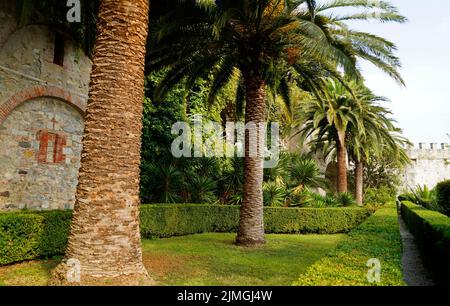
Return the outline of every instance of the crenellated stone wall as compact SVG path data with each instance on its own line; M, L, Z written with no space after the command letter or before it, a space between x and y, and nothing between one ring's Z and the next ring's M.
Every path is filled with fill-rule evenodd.
M13 210L26 208L39 210L54 209L67 209L73 207L81 152L81 141L84 125L83 115L86 106L91 62L81 49L77 48L70 38L46 26L38 25L28 25L20 28L15 19L3 12L0 13L0 210ZM55 62L56 43L57 35L60 43L62 38L64 60L62 64Z
M424 143L420 143L418 147L414 148L408 148L407 153L412 163L404 170L403 177L403 188L406 189L414 188L418 185L426 185L430 188L435 187L438 182L450 179L450 147L446 144L439 144L433 143L428 145Z

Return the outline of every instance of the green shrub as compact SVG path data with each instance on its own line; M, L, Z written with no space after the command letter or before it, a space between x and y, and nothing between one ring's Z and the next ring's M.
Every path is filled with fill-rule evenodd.
M67 240L69 226L71 218L71 212L65 211L53 211L51 212L38 212L0 213L0 265L8 264L14 262L32 259L39 257L46 257L64 253Z
M51 211L49 212L26 212L0 213L0 265L36 258L60 255L64 253L70 226L71 211ZM239 206L192 204L153 204L141 206L141 232L143 238L159 238L186 235L207 232L236 232L239 219ZM325 233L329 234L347 232L364 221L370 213L368 210L360 208L344 208L308 209L266 207L264 211L266 233Z
M143 238L166 237L186 235L205 232L231 232L236 230L239 218L239 206L191 204L152 204L141 206L141 233Z
M316 233L323 234L344 233L349 231L363 222L369 215L369 211L361 208L323 208L319 209L311 208L266 208L264 212L265 228L266 233Z
M341 192L343 193L338 193L336 196L336 200L339 204L340 205L346 207L354 205L356 205L356 202L352 194L351 194L347 192Z
M364 193L364 203L367 205L382 205L391 201L395 198L396 194L396 192L395 188L383 187L381 188L367 188Z
M438 184L436 187L436 203L440 210L448 216L450 216L450 180L448 180Z
M204 232L233 232L237 230L239 218L239 206L186 204L166 205L167 204L155 205L143 205L141 209L141 232L143 238L179 236ZM324 209L302 208L286 208L264 207L265 233L338 233L347 232L365 220L369 216L369 211L361 208L330 208Z
M285 206L286 199L287 193L286 187L282 184L275 181L269 181L271 182L267 182L263 183L263 201L265 206L276 207L280 207Z
M406 224L415 237L423 257L425 263L434 275L435 281L439 284L450 285L450 220L447 216L435 211L431 211L407 201L403 201L401 207L401 212Z
M352 286L375 285L390 286L405 285L403 278L401 266L402 248L401 237L399 231L396 206L392 203L388 203L382 208L378 210L360 226L350 232L345 240L338 245L336 249L313 265L308 268L307 272L300 277L294 284L302 286ZM380 260L381 266L381 275L379 283L369 283L367 276L369 268L367 265L368 260L373 258Z

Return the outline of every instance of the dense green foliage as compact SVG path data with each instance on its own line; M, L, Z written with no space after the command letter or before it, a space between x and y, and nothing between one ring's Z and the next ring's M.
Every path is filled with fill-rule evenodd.
M390 201L396 197L396 188L382 187L380 188L368 188L364 190L364 200L366 205L376 205L382 203L386 203Z
M428 210L420 206L407 201L403 201L401 208L402 215L409 229L413 234L423 255L425 263L433 273L437 283L445 285L450 285L450 218L438 212Z
M427 209L439 212L450 216L450 181L444 181L437 184L435 188L431 189L426 185L418 185L414 188L410 188L409 192L405 192L399 196L399 200L404 201L409 201L422 206Z
M0 213L0 264L2 265L20 261L32 259L40 257L46 257L64 253L68 235L69 226L71 219L71 212L65 211L53 211L49 212L40 212L30 213L26 212L12 213Z
M448 181L440 182L436 187L436 203L447 216L450 216L450 180L446 180Z
M365 222L360 226L350 232L347 238L337 246L337 248L328 255L309 268L306 274L302 275L293 285L320 286L349 286L382 285L390 286L405 285L403 278L401 265L402 249L401 237L399 231L397 212L393 202L380 209ZM379 283L368 283L367 274L369 269L366 265L370 258L375 258L381 261L381 278Z
M48 257L63 254L65 249L71 217L71 211L52 211L48 212L26 212L0 213L0 265L42 257ZM239 206L191 204L178 205L172 204L162 204L160 205L142 205L141 210L141 232L143 238L156 238L177 236L208 232L233 232L237 230L239 215ZM290 208L265 208L265 225L267 233L323 233L330 234L347 232L362 222L370 214L367 210L359 208L300 209Z
M189 122L193 120L192 116L200 115L209 120L219 120L221 108L211 109L202 109L206 96L204 80L198 80L192 88L187 88L183 82L174 87L161 101L152 99L155 87L165 75L164 71L150 73L146 79L146 98L144 102L143 125L141 159L141 200L145 203L178 203L182 202L211 203L218 201L222 185L214 183L221 181L222 169L226 169L226 164L222 159L204 158L187 158L175 159L171 153L171 145L176 136L171 133L172 125L177 122Z

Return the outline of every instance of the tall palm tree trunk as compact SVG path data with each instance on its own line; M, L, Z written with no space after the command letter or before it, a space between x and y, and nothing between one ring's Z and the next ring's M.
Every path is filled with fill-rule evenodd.
M337 140L337 155L338 177L338 191L339 193L346 192L348 191L347 182L347 151L345 141L345 136L341 135L340 135ZM340 134L342 133L337 132Z
M363 204L363 162L361 161L356 161L355 164L355 198L358 205L362 206Z
M94 52L88 103L86 113L83 146L75 206L65 258L52 274L52 284L68 284L79 281L83 284L148 284L150 279L142 261L139 219L139 174L144 83L144 63L148 25L149 0L101 0L97 28L98 32ZM79 279L73 276L78 274Z
M240 245L251 246L265 244L264 232L263 209L263 195L262 191L263 177L263 152L258 150L257 156L253 157L249 156L249 134L246 130L245 145L244 172L244 187L243 202L240 209L240 214L239 225L236 243ZM256 73L251 73L243 71L243 75L245 84L246 96L245 123L263 123L265 119L265 83L261 76ZM259 135L260 138L265 135Z

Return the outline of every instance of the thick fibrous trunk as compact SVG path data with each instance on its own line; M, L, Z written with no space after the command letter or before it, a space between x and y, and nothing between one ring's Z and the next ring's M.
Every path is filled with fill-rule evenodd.
M347 182L347 152L345 143L345 139L342 135L337 141L337 155L338 177L338 192L341 193L346 192L348 191Z
M363 163L360 161L356 161L355 164L355 198L358 205L362 206L363 204Z
M257 156L253 157L249 156L249 135L250 133L246 132L245 145L244 172L244 187L243 202L240 211L239 227L237 236L236 243L240 245L251 246L265 244L264 232L263 211L263 195L262 191L263 177L263 154L265 153L258 150ZM258 75L244 72L246 92L245 122L257 124L265 122L265 81ZM265 137L260 134L259 137Z
M86 113L84 138L76 200L65 259L54 271L52 277L52 284L68 284L72 283L91 284L150 284L150 279L142 261L139 219L139 174L142 118L144 91L144 61L146 49L149 4L148 0L102 0L100 6L97 39L94 52L88 103Z

